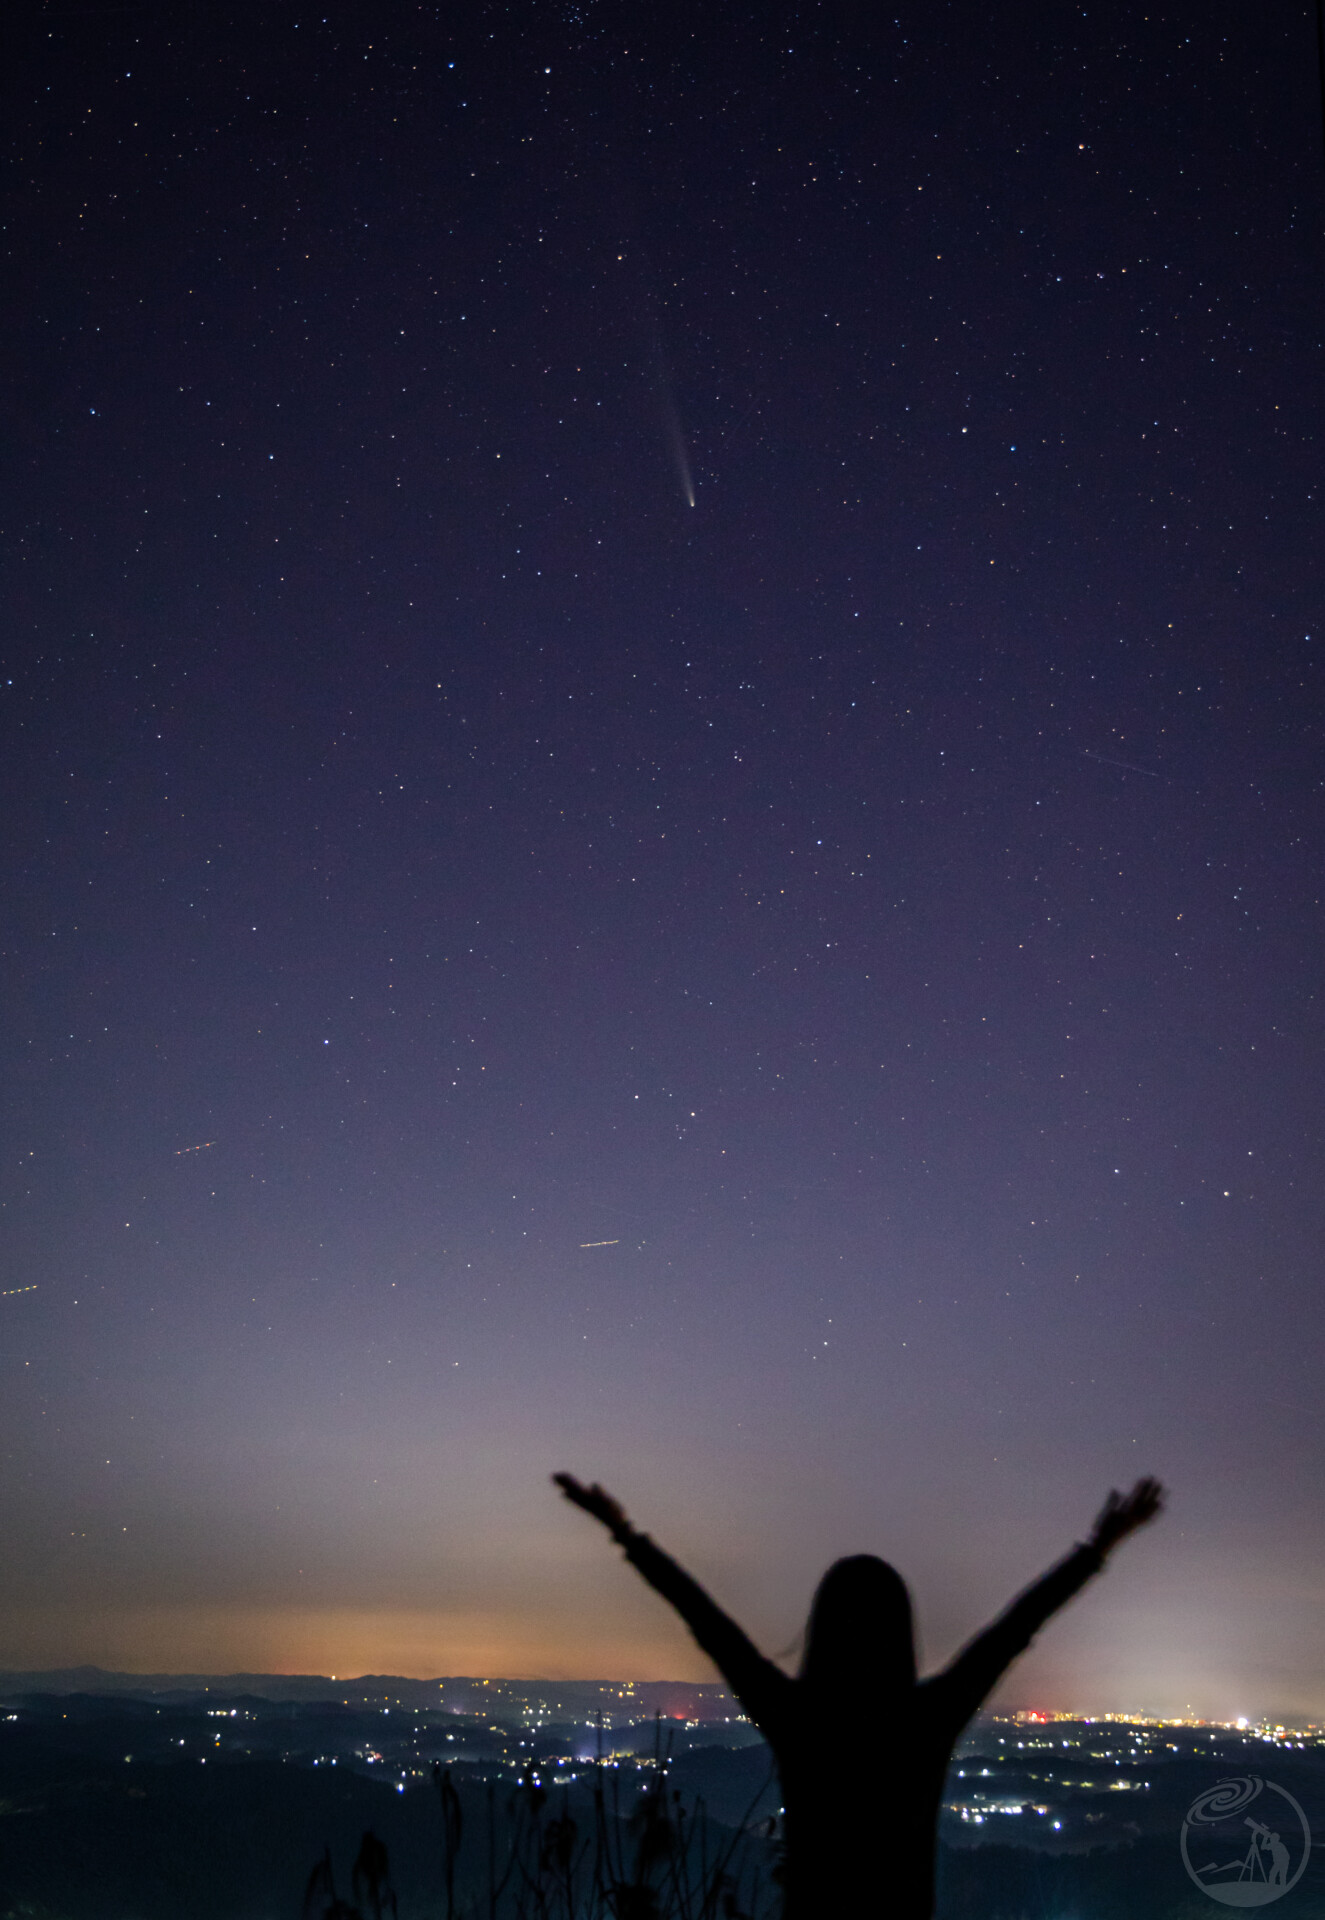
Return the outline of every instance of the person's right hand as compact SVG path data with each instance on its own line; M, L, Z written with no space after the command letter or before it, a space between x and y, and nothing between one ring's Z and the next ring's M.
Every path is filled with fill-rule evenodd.
M1111 1491L1095 1522L1089 1543L1104 1557L1122 1540L1157 1516L1163 1510L1164 1490L1158 1479L1147 1477L1137 1481L1128 1494L1122 1495L1115 1490Z
M629 1519L620 1503L596 1482L587 1488L569 1473L559 1472L552 1475L553 1482L559 1486L565 1497L600 1521L619 1539L629 1535L632 1530Z

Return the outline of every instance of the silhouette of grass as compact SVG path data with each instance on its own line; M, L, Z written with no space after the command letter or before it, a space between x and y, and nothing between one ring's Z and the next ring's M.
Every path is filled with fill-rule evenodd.
M440 1887L444 1920L772 1920L780 1906L770 1822L749 1826L769 1782L762 1781L739 1828L711 1823L702 1798L689 1805L669 1785L670 1739L665 1749L658 1717L651 1779L624 1805L619 1770L603 1762L600 1734L588 1804L577 1819L567 1791L554 1803L531 1761L509 1791L490 1781L484 1790L485 1831L476 1839L449 1767L434 1762L432 1776L440 1810ZM352 1877L354 1906L337 1896L329 1847L310 1874L301 1920L398 1920L386 1848L371 1830L364 1834Z

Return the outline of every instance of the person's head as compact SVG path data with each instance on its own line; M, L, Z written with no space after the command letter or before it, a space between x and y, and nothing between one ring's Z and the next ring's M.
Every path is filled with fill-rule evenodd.
M838 1559L823 1575L812 1604L799 1677L819 1689L851 1688L859 1693L890 1694L915 1685L916 1671L911 1602L905 1582L893 1567L873 1554Z

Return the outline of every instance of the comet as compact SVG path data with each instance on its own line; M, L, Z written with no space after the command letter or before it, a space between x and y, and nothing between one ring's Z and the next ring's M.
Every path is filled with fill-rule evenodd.
M669 390L663 394L664 425L666 437L683 495L692 510L696 505L696 496L685 438L676 407Z
M685 434L676 401L659 319L655 314L649 322L646 351L652 362L653 383L660 413L664 439L683 497L692 510L696 505L696 493Z

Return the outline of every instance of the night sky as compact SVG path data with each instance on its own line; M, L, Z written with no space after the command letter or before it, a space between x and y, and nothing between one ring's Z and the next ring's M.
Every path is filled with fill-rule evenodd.
M558 1467L601 1480L774 1651L791 1647L822 1565L848 1550L893 1557L914 1586L928 1661L938 1661L1086 1530L1107 1488L1155 1471L1173 1488L1170 1511L1050 1630L1001 1695L1032 1706L1325 1714L1322 1143L1322 147L1313 17L1306 6L708 6L515 5L26 9L8 65L4 301L0 1252L0 1665L697 1677L709 1671L677 1622L546 1479Z

